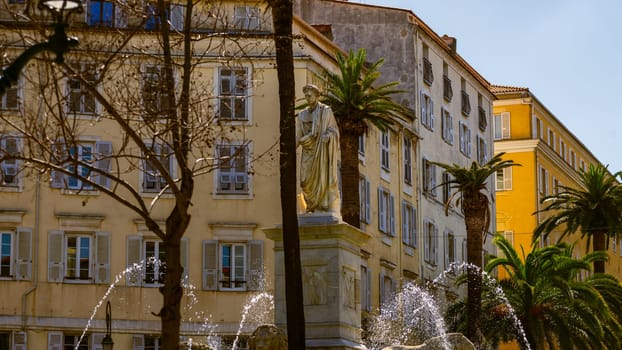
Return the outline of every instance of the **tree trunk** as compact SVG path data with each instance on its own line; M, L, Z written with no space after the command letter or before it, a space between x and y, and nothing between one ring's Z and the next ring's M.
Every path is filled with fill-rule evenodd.
M465 218L467 237L467 246L468 250L467 255L468 264L467 271L467 332L466 336L477 346L481 344L480 333L481 296L482 286L482 266L483 240L482 236L485 230L485 213L487 203L476 198L469 198L468 195L463 197L464 202L463 207Z
M284 256L286 313L287 321L288 348L292 350L297 349L305 349L305 325L302 286L302 273L300 257L300 246L296 205L297 201L295 121L294 107L295 103L295 85L293 61L292 34L293 9L292 0L273 0L269 2L272 8L272 13L275 35L276 57L279 86L280 120L280 174Z
M594 252L599 251L606 251L606 231L598 231L593 233L592 238L593 250ZM593 266L594 273L605 273L605 261L594 261Z
M181 321L181 301L183 294L183 288L181 284L181 280L183 272L183 268L181 264L181 252L180 247L181 239L188 226L190 217L185 212L180 214L181 209L178 205L166 220L166 240L163 242L165 251L166 272L164 276L164 284L159 290L163 297L163 305L158 315L161 319L161 336L160 343L162 350L175 350L179 349L179 333Z
M342 205L341 213L344 221L349 224L360 229L360 216L359 173L358 140L358 135L342 130L340 137L341 159Z

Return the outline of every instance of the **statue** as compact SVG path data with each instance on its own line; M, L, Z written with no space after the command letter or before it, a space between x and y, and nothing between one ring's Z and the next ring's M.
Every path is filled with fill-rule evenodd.
M320 92L317 86L309 84L303 87L303 91L308 103L307 107L299 113L296 124L296 135L297 145L302 147L300 166L300 182L307 213L318 212L331 212L340 217L340 208L341 204L339 188L338 165L340 158L339 129L331 108L319 101Z
M283 331L274 325L266 324L258 327L252 334L249 339L249 350L288 350L288 344L286 336Z

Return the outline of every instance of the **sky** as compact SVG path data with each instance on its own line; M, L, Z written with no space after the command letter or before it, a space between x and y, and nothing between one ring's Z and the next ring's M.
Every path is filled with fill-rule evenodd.
M622 107L617 106L622 99L622 0L518 0L349 0L354 2L407 9L411 10L440 36L446 34L457 38L457 51L466 61L492 84L525 87L591 151L596 158L614 172L622 170L622 127Z

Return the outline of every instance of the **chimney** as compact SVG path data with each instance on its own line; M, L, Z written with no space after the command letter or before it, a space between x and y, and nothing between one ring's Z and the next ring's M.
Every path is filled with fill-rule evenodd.
M442 36L443 41L449 46L451 54L455 54L457 49L457 41L455 37L451 37L445 34L445 35Z

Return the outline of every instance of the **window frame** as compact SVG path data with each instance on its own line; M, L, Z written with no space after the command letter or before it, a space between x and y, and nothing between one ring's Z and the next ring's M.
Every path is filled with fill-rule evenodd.
M412 186L413 182L413 143L411 138L405 135L404 136L404 148L403 146L404 152L403 158L404 174L404 183L409 186Z
M488 162L489 158L488 144L485 138L479 135L476 135L476 153L477 159L479 164L482 165L486 164Z
M78 168L84 168L87 172L91 181L105 188L110 188L111 177L104 175L111 172L112 166L111 156L112 154L112 142L108 141L83 139L68 145L62 140L58 140L57 143L52 145L58 161L64 161L57 164L68 170L77 164ZM71 191L70 193L75 191L96 192L96 187L81 179L57 170L52 170L50 187ZM71 153L74 146L83 147L86 145L92 146L91 155L92 159L91 164L82 165L82 161L80 156L76 159ZM69 186L70 178L75 178L77 182L75 186ZM89 167L100 171L90 171Z
M422 182L423 186L422 186L424 193L436 197L436 183L437 185L436 176L436 165L432 163L429 159L424 158L423 161Z
M471 140L471 131L468 124L461 121L459 123L459 144L460 152L465 156L471 158L471 147L472 149Z
M21 111L22 104L23 98L23 79L20 75L16 83L12 84L10 87L6 88L4 94L0 98L0 110L5 111L16 112ZM9 106L8 103L9 99L13 97L14 95L15 101L15 106ZM8 67L3 67L1 71Z
M417 210L413 204L403 199L402 204L402 242L407 246L415 248L417 247Z
M65 282L72 283L91 283L94 279L94 274L95 272L93 267L94 255L94 245L93 232L65 232L63 236L63 244L65 266L63 278ZM74 264L73 269L70 265L72 253L71 254L70 240L75 240L76 240ZM82 259L87 259L87 274L85 277L81 276L82 266ZM83 238L88 240L86 247L87 250L86 257L82 254L83 244Z
M429 218L425 218L423 223L424 253L424 262L436 267L438 263L438 244L437 240L438 230L434 221Z
M371 223L371 210L370 181L364 176L359 176L359 191L360 213L360 221L366 224Z
M453 145L454 141L453 122L453 117L448 109L443 107L441 110L442 135L442 139L447 143Z
M263 241L250 239L248 240L206 240L202 241L202 289L216 291L257 291L263 288L264 269L263 264L264 260ZM244 266L243 268L244 280L237 281L242 285L239 287L223 287L222 282L233 282L237 280L224 281L222 276L223 270L223 264L222 247L226 245L244 246Z
M258 6L240 5L235 5L234 8L234 13L233 17L234 21L234 28L241 31L257 31L261 29L261 10Z
M421 119L421 123L423 126L431 131L434 131L434 102L431 96L425 92L421 90L420 97Z
M183 31L184 25L185 6L170 1L166 3L167 8L166 13L167 21L172 31ZM152 2L145 2L145 10L147 14L147 19L144 25L144 29L148 31L155 31L160 29L160 20L157 11L157 5Z
M494 140L498 140L509 139L511 138L511 114L508 112L503 112L494 115L494 131L493 136Z
M232 198L236 196L246 197L251 195L251 185L252 179L250 167L251 147L251 143L233 142L222 141L216 147L216 157L218 164L217 170L215 173L215 182L214 186L216 195L221 198ZM233 189L227 189L222 186L227 182L223 180L225 176L229 176L230 180L228 183L234 187ZM229 155L230 159L228 161L224 160L222 153L223 149L229 149ZM235 188L240 182L243 187L239 190ZM243 165L243 171L238 170ZM239 182L237 178L241 178L243 181ZM230 171L223 171L226 167ZM237 163L243 162L242 165ZM235 155L232 158L231 154ZM242 150L238 151L241 147Z
M100 110L100 106L94 95L91 95L80 80L69 77L66 81L66 92L67 96L66 113L71 116L86 117L91 118L99 114ZM96 84L98 77L96 73L96 63L87 62L85 63L78 63L80 74L82 74L86 81L93 84ZM78 101L76 105L75 99ZM75 84L78 84L76 89Z
M1 177L0 180L0 187L5 189L10 188L21 188L20 171L21 161L17 159L4 159L0 164ZM15 144L15 153L18 154L22 151L22 138L10 135L2 135L0 142L0 149L6 154L10 154L9 145L6 144L9 140ZM5 181L7 176L12 176L14 180L9 183ZM12 175L7 173L12 172Z
M143 153L141 161L142 165L140 175L141 192L144 194L155 193L160 193L165 189L167 185L166 181L158 169L154 165L150 164L150 160ZM156 155L160 163L164 164L164 161L168 161L168 170L169 174L172 178L176 178L176 159L172 148L168 143L160 142L150 143L152 142L146 142L147 147ZM170 193L170 187L165 191ZM148 186L153 183L153 188Z
M444 241L445 251L445 257L444 261L445 265L445 269L449 268L451 264L457 261L457 247L456 243L457 241L454 232L448 229L445 229L444 233L445 243Z
M379 231L388 236L394 237L396 235L395 230L395 220L394 197L388 189L381 186L378 189L378 227Z
M217 115L219 120L225 122L234 124L239 123L245 124L252 122L251 111L251 101L250 97L252 93L251 74L251 68L247 66L236 67L220 66L216 71L218 85L216 86L217 106ZM242 117L237 117L237 100L241 100L242 108L244 109ZM223 107L226 100L229 100L229 105L234 107L226 107L229 111L229 116L225 117L221 114L225 109ZM222 87L226 86L231 87L231 80L236 88L232 91L224 91ZM223 75L223 71L230 71L229 74ZM238 86L241 82L243 88L239 89ZM227 85L225 85L224 81L228 81ZM241 71L243 73L238 75Z
M506 167L496 172L495 183L496 191L507 191L512 190L512 167Z
M380 138L380 156L381 154L380 161L381 169L388 172L390 171L390 132L387 130L381 131Z

